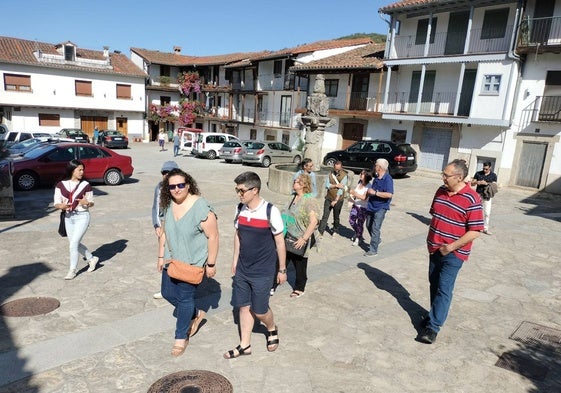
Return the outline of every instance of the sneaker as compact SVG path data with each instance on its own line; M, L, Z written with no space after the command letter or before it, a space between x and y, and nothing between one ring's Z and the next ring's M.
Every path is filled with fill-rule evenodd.
M419 338L420 341L427 344L431 344L435 342L438 333L429 328L426 328L422 335Z
M275 293L275 288L271 288L270 291L270 296L273 296Z
M363 256L368 257L373 257L377 256L377 252L369 251L368 251L364 253Z
M70 269L67 274L64 278L66 280L71 280L75 278L76 276L76 269Z
M89 265L88 272L92 272L94 271L99 260L99 258L95 256L91 256L93 257L87 261Z
M357 238L353 241L352 246L358 246L359 244L359 239Z
M163 297L162 293L160 292L156 293L154 293L153 296L154 299L162 299Z
M484 230L483 233L488 235L492 235L492 232L488 230Z

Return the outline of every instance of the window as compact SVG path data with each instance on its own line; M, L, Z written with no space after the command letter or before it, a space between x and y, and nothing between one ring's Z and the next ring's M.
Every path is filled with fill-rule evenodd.
M509 10L508 8L500 8L502 9L489 10L485 11L482 29L481 32L481 39L493 39L506 37L505 36L507 25Z
M160 65L160 76L163 76L170 77L170 66L168 65Z
M163 106L171 103L171 97L167 96L160 96L160 105Z
M38 114L39 120L39 126L60 126L60 115L58 114L48 114L40 113Z
M338 91L338 82L340 82L336 79L326 79L324 83L325 83L325 93L327 97L337 97Z
M406 142L406 140L407 130L402 130L392 129L391 136L391 141L397 144L401 144Z
M274 61L274 68L273 72L275 77L280 77L282 74L282 60L278 60Z
M31 92L31 76L29 75L7 74L4 74L4 80L5 90L16 91L22 91Z
M131 85L117 84L116 87L116 93L117 99L130 99L132 98L131 93Z
M80 159L88 159L99 158L104 157L100 154L100 150L94 147L86 147L80 146L79 149L79 153Z
M66 61L74 61L75 59L75 47L72 45L64 45L64 57Z
M250 139L253 140L257 139L257 130L255 129L250 129Z
M498 95L499 93L500 88L501 76L499 75L486 75L484 76L482 92L483 94L494 95Z
M416 37L415 41L415 45L421 45L425 44L428 28L429 23L429 19L419 19L418 22ZM435 35L437 23L437 18L432 18L431 32L429 42L432 44L435 40Z
M75 95L80 96L92 96L92 81L75 80Z

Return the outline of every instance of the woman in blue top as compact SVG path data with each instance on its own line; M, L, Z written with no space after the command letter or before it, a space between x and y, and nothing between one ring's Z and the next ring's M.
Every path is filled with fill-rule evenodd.
M160 208L164 213L162 221L163 232L160 238L157 268L162 274L161 292L164 298L170 302L175 308L173 314L176 318L175 342L171 354L176 357L182 355L188 344L189 337L194 335L205 314L201 309L196 313L194 297L197 285L192 284L169 277L165 260L172 258L196 266L205 267L207 277L212 278L216 272L215 264L217 259L219 240L216 214L208 202L200 196L200 192L194 178L178 168L170 171L162 182Z

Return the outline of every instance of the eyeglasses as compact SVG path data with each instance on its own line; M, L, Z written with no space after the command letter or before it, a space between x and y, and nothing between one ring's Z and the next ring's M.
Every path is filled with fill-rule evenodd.
M447 179L451 177L458 176L458 174L446 174L444 171L443 173L442 171L441 176L446 178Z
M244 196L246 192L247 192L256 188L257 187L253 187L251 188L243 190L245 189L234 188L236 193L242 195L240 196Z
M168 189L171 191L176 189L176 186L179 189L184 189L186 187L186 183L179 183L177 184L170 184L168 185Z
M165 176L166 175L171 171L166 170L162 170L164 171L161 171L161 174Z

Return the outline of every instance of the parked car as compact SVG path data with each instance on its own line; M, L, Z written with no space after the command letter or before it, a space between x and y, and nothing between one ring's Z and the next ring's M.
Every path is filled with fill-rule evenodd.
M31 131L27 132L9 131L5 136L4 142L5 146L9 147L14 144L30 139L37 138L50 138L55 135L45 132L33 132Z
M196 140L199 133L203 132L203 130L195 128L181 127L176 130L180 136L181 140L180 151L184 151L188 154L191 154L192 152L193 145Z
M38 138L27 139L21 142L12 145L7 148L8 152L11 157L20 156L24 155L28 151L33 149L45 143L75 142L74 140L67 138L41 137L36 137Z
M223 133L202 132L198 134L192 149L192 154L198 157L205 157L210 159L214 159L219 157L219 151L222 146L225 142L234 140L239 141L237 137L229 134Z
M226 163L237 162L242 162L242 157L245 152L247 147L251 146L254 141L245 140L247 141L231 141L225 142L221 149L219 151L219 156L224 159Z
M125 149L128 148L128 137L116 130L102 130L99 134L97 143L104 147L113 148L121 148Z
M265 142L252 142L250 146L247 147L245 152L242 157L242 165L258 164L264 167L268 167L272 164L281 163L294 163L299 164L302 159L301 152L296 150L293 151L289 146L281 142L273 141L269 141Z
M6 125L4 124L0 124L0 141L2 141L4 140L6 135L7 135L9 131Z
M397 144L391 141L379 140L363 140L355 143L344 150L339 150L328 153L323 160L323 164L329 166L333 166L337 160L342 162L343 167L357 173L363 170L371 171L377 159L382 158L386 159L389 163L389 172L391 176L398 176L413 172L417 169L417 164L416 153L410 144Z
M72 128L64 128L59 131L58 135L61 137L68 138L75 140L77 142L81 142L86 143L90 141L89 137L85 132L80 129Z
M121 155L107 148L87 143L66 142L54 144L45 143L29 151L22 156L13 160L14 168L13 182L15 187L21 190L31 190L41 185L52 185L59 181L64 174L68 162L73 159L78 159L84 162L85 168L84 177L90 182L102 182L109 185L117 185L122 183L123 179L133 175L132 157Z

